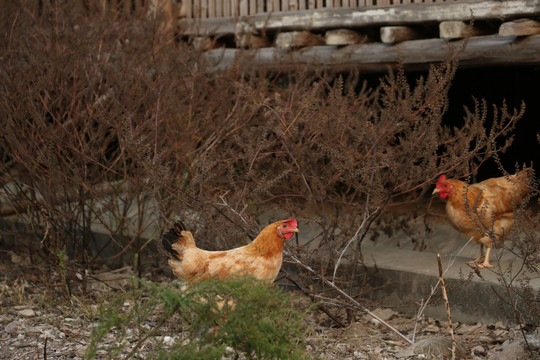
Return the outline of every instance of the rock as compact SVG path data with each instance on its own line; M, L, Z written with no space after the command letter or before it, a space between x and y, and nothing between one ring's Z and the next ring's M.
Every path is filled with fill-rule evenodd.
M471 354L474 355L485 355L486 353L486 352L485 348L479 345L477 345L471 349Z
M439 24L439 30L440 38L445 39L458 39L465 38L469 36L475 36L484 35L489 33L488 29L484 29L483 27L476 26L472 26L462 21L444 21Z
M75 352L76 356L83 358L85 355L87 348L87 346L82 345L77 348Z
M536 20L532 19L524 19L518 19L514 21L506 22L502 24L499 29L499 36L526 36L535 35L540 33L540 22Z
M26 309L18 311L18 314L24 317L33 317L35 316L35 312L31 309Z
M169 346L174 344L174 339L172 337L168 336L164 336L163 340L163 344Z
M367 35L363 35L353 30L347 29L334 29L332 30L328 30L325 34L325 41L327 45L345 45L358 44L368 42L368 38Z
M384 321L387 321L397 314L396 312L388 308L378 308L371 312L373 313L377 316ZM367 314L362 318L366 321L369 321L374 323L378 325L379 321L371 316L371 315Z
M493 340L491 337L483 335L482 335L477 338L478 343L479 342L482 343L486 343L490 344L494 342L494 338Z
M531 347L536 349L540 349L540 332L538 328L535 332L525 335L528 343Z
M528 358L528 354L524 347L523 347L521 343L517 342L511 342L508 340L502 344L500 348L496 350L493 354L489 356L488 360L509 360L524 359Z
M440 328L437 326L433 324L431 324L424 328L425 333L426 332L431 333L436 333L440 331Z
M236 46L239 48L244 48L257 49L267 47L269 47L271 44L267 37L257 35L249 33L240 33L235 36Z
M16 334L18 331L21 324L19 321L13 321L6 325L4 331L9 334Z
M382 42L387 44L391 44L398 43L411 40L419 39L424 37L420 32L413 28L406 26L385 26L380 28L380 37Z
M476 333L483 329L485 327L481 324L478 323L474 325L464 325L458 328L456 332L456 333L460 334L471 335Z
M366 355L359 351L355 350L353 353L355 359L364 359L369 358Z
M424 355L428 357L445 358L451 358L452 352L451 353L452 344L451 339L446 337L435 337L433 338L429 338L417 341L412 347L413 352L418 355ZM465 352L458 342L456 346L456 358L461 358L465 357Z
M324 39L319 35L306 31L294 31L292 32L284 32L277 35L275 42L275 46L278 48L295 48L311 46L322 45L325 43Z
M395 357L399 359L404 358L409 358L415 356L415 354L412 349L413 348L407 348L409 349L402 350L395 354Z

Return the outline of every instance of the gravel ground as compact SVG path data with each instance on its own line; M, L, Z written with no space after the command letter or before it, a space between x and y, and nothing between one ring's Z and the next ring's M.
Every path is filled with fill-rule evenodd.
M96 315L99 303L111 295L110 283L106 288L101 281L93 284L84 298L74 297L69 301L59 298L48 290L25 280L0 282L0 359L83 359L92 330L97 324ZM322 312L313 309L306 316L305 320L311 328L303 344L307 352L317 358L330 359L442 359L451 357L451 345L447 323L434 319L427 318L418 323L415 342L411 345L387 327L367 315L359 313L354 316L355 321L344 327L339 327ZM455 330L457 344L457 357L471 359L511 359L540 358L540 332L527 328L527 346L519 326L506 326L501 323L493 324L468 324L456 323ZM385 321L410 338L414 330L415 322L413 318L390 309L378 308L373 311ZM112 281L114 286L121 287L124 279L121 271L100 273L95 276ZM171 343L182 340L180 334L162 332L153 339ZM295 306L301 309L308 307L311 301L297 293L294 297ZM139 351L139 358L144 358L152 345L152 339ZM104 341L112 343L116 340L113 335L107 335ZM97 358L106 358L108 354L101 350ZM163 276L158 281L166 282L171 280ZM344 322L345 314L344 310L342 316Z

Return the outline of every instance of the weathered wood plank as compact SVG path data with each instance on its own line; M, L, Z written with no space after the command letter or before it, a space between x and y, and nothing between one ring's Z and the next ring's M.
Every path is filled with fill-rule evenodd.
M208 16L208 1L210 0L200 0L200 13L201 18L207 18Z
M298 10L299 6L298 4L298 0L285 0L283 1L288 1L289 5L289 9L290 11L294 11Z
M444 39L412 40L393 46L378 43L374 43L341 47L335 46L315 46L301 51L288 54L286 58L280 56L280 50L275 48L263 48L249 54L254 55L253 65L260 69L287 66L302 66L306 64L317 66L333 66L337 68L349 69L353 68L365 72L386 72L389 67L395 67L401 58L406 69L415 70L426 70L431 64L443 61L465 40L459 40L450 44ZM540 35L534 35L518 40L512 37L503 37L496 35L469 38L468 44L464 51L460 53L460 68L480 66L511 65L540 65ZM216 70L224 69L235 62L240 50L232 49L219 49L207 52L204 56L209 60L213 62Z
M250 0L239 0L240 17L241 16L247 16L248 14L248 1Z
M518 20L502 23L499 29L499 35L504 36L526 36L540 34L540 21L529 19L518 19Z
M219 17L223 17L223 0L216 0L216 16Z
M216 17L216 4L217 0L208 0L208 17L212 18Z
M193 5L192 1L183 1L181 4L179 17L180 16L182 18L192 18L193 16L192 3Z
M193 18L200 18L201 16L201 0L193 0Z
M471 12L476 20L493 19L524 16L529 17L540 16L540 0L523 0L501 1L494 0L478 1L464 1L403 5L383 8L365 7L353 9L321 9L315 12L309 10L299 11L292 13L276 13L275 7L271 16L267 13L253 16L250 20L256 30L290 30L338 28L343 27L355 27L418 24L429 22L454 21L467 21L471 19ZM188 36L190 33L227 34L234 34L235 18L216 18L195 20L179 19L180 26Z

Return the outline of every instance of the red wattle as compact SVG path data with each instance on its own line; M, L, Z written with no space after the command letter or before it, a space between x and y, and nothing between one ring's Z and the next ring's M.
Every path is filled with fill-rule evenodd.
M294 233L293 232L289 232L282 235L286 238L284 239L289 239L293 237Z

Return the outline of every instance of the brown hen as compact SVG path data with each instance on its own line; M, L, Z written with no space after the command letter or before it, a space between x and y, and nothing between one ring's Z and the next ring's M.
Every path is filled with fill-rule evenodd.
M191 233L185 229L182 223L177 223L162 238L163 247L171 256L169 263L174 274L180 278L192 283L211 277L218 278L223 278L235 275L248 275L271 284L276 279L282 264L284 240L291 238L295 233L299 232L297 221L292 219L275 222L265 227L253 241L247 245L226 251L209 251L198 248Z
M478 263L478 268L492 268L489 259L494 240L498 242L503 241L505 236L510 232L514 222L514 210L529 192L528 184L532 173L531 169L525 169L516 174L504 177L491 178L481 182L469 185L463 181L448 179L443 174L439 179L433 194L438 193L442 198L447 200L446 207L446 214L451 225L474 242L480 244L480 257L469 263ZM486 256L483 255L483 246L487 247Z

